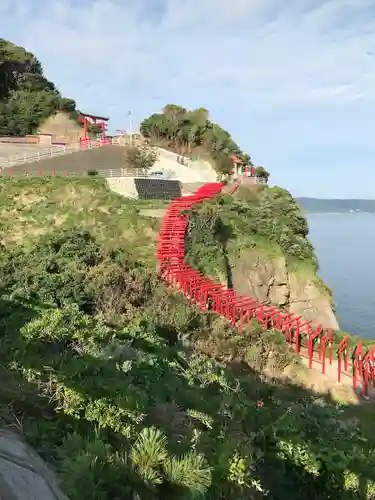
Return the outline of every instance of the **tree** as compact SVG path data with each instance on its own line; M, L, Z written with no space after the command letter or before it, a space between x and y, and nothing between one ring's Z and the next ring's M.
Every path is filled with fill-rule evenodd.
M41 64L35 56L21 47L15 45L8 41L0 39L0 135L25 135L34 133L40 126L44 120L58 111L67 111L73 119L77 119L76 106L74 100L62 97L54 84L45 78Z
M264 178L266 181L267 182L269 178L270 175L268 171L267 172L263 166L259 166L255 168L255 176L260 178Z
M252 166L252 163L250 155L246 154L242 153L244 154L239 155L240 158L245 165L247 165Z
M243 159L244 162L251 165L251 160L249 155L245 154L227 131L217 124L209 120L209 113L207 109L202 107L190 110L175 104L168 104L164 108L162 113L152 115L141 123L140 129L143 136L150 139L152 143L162 146L166 143L179 154L192 154L195 148L202 148L214 160L217 170L221 173L228 173L232 170L231 157L234 154Z
M191 111L186 112L186 117L188 121L200 127L205 127L208 121L209 117L209 111L206 109L201 107Z
M163 109L163 114L173 122L174 121L178 119L182 119L186 113L186 109L178 105L172 104L167 104Z
M125 157L127 165L131 168L141 170L142 174L146 174L150 168L154 165L157 159L157 153L156 149L150 146L146 145L140 146L131 146L126 148Z

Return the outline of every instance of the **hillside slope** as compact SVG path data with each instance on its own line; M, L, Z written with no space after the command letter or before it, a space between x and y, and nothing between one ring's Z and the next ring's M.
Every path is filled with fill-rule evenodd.
M373 497L374 485L372 441L361 433L357 423L349 423L325 394L317 398L300 388L267 379L263 374L265 353L272 352L273 370L281 370L297 361L280 339L254 324L242 338L224 321L212 314L201 314L197 308L189 306L181 293L164 287L157 279L153 251L158 221L140 216L139 210L151 204L124 200L108 191L103 182L97 180L29 179L21 181L3 181L0 192L1 224L4 247L0 257L1 311L0 348L2 352L0 398L0 420L3 425L18 425L24 436L59 472L65 492L71 500L141 499L146 500L224 499L235 500L269 498L300 500L301 493L315 499L337 498L348 500Z
M36 246L41 238L58 232L87 231L107 248L120 248L126 251L135 251L138 259L154 263L154 245L157 233L157 222L152 219L140 216L138 207L148 207L147 202L134 202L109 191L104 179L48 177L50 178L16 179L3 180L0 184L0 213L1 243L9 248L15 245Z
M70 153L51 157L46 157L39 161L35 161L21 164L14 167L15 175L24 174L25 170L31 175L38 175L38 172L51 175L53 171L60 174L67 172L71 175L87 175L88 171L101 170L118 170L126 167L124 148L113 145L106 145L106 146L74 151ZM3 171L3 175L10 175L12 169L8 168Z

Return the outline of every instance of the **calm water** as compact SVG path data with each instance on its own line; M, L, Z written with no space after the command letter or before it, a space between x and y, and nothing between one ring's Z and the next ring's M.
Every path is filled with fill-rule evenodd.
M375 214L316 214L307 216L310 230L309 237L315 248L319 260L320 268L319 274L332 290L336 306L337 316L342 330L358 334L364 337L375 338Z

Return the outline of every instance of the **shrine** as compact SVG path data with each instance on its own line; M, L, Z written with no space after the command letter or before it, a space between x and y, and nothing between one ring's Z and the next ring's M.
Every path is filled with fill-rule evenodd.
M235 180L240 175L243 182L245 177L253 179L252 180L254 184L255 182L255 169L252 165L251 167L248 165L244 165L242 160L235 155L232 155L231 159L233 164L232 175Z
M100 137L97 138L99 145L110 144L111 140L106 137L106 130L108 125L109 117L103 117L89 114L81 112L79 112L80 121L83 123L83 137L80 138L80 142L83 147L87 147L91 142L91 138L88 134L88 124L92 124L97 126L100 130Z

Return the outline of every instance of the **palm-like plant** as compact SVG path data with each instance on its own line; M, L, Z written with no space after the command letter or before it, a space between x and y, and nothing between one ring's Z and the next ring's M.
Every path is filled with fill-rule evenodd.
M182 487L189 492L189 498L194 499L201 497L211 485L211 470L202 454L190 453L181 457L172 457L167 460L163 467L164 474L168 482L174 485Z
M155 486L162 483L163 479L161 473L161 465L166 461L168 457L166 436L159 430L153 427L142 429L136 441L131 450L131 456L133 465L136 469L140 477L150 486Z

